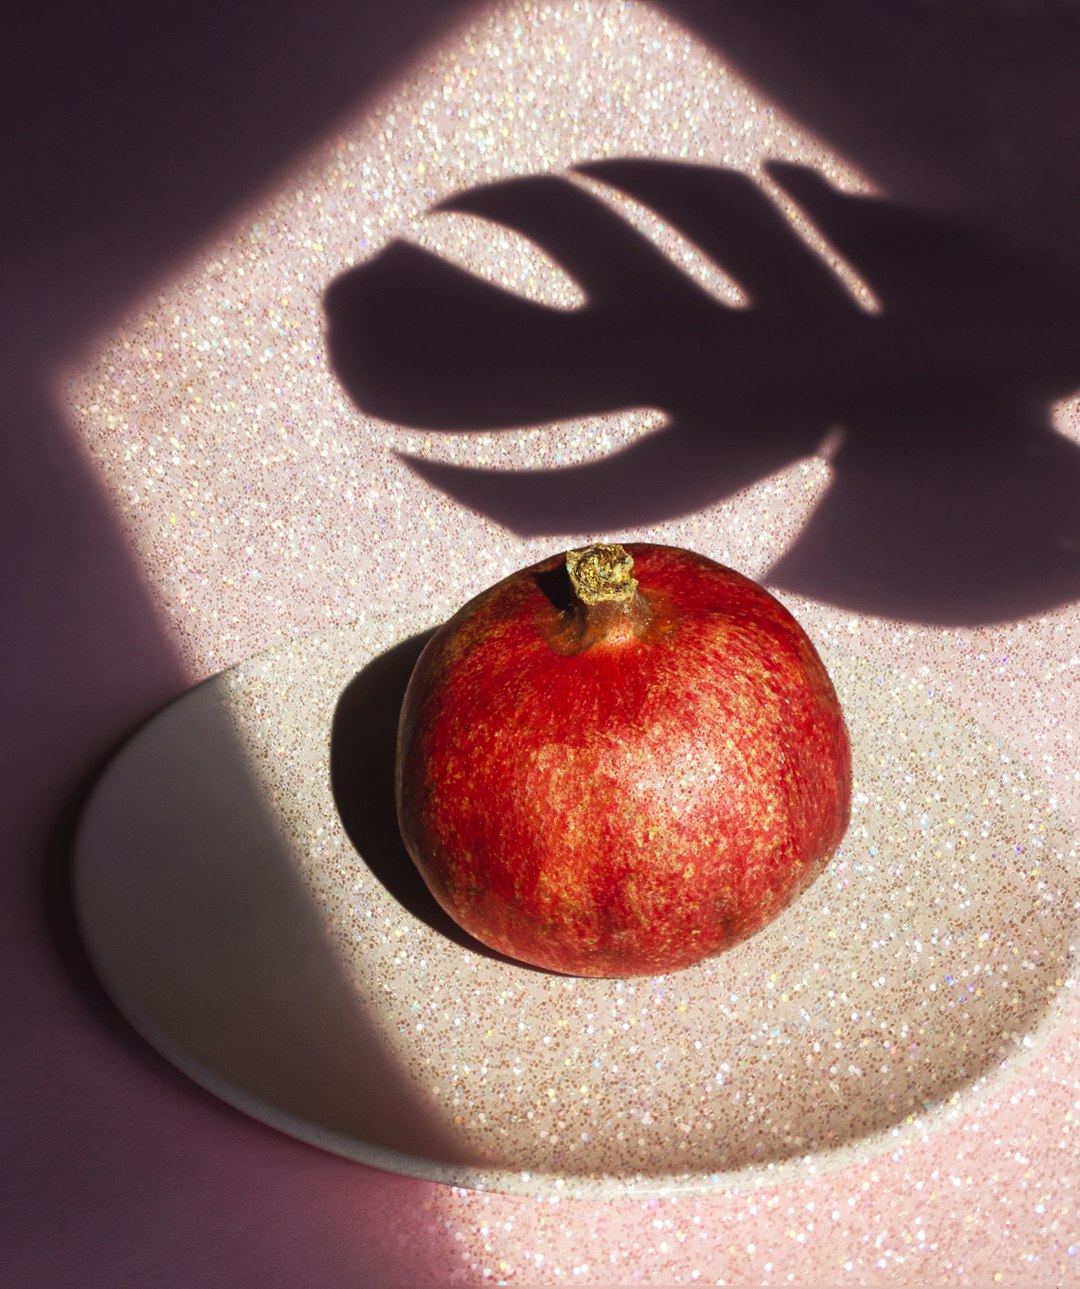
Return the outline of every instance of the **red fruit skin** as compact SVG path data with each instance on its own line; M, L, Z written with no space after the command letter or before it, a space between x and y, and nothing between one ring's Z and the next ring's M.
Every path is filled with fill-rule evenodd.
M397 808L405 845L436 899L458 924L489 948L526 963L570 975L613 977L668 973L721 952L766 925L819 875L849 825L851 769L848 733L832 683L807 636L783 606L755 582L702 556L672 547L628 544L641 594L652 612L649 628L569 653L558 642L570 610L558 608L544 588L563 563L559 556L512 575L469 602L434 635L417 663L402 706L397 759Z

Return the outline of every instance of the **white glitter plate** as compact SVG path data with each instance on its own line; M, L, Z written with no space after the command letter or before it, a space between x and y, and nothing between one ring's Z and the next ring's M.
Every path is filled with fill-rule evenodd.
M224 1100L300 1139L381 1168L467 1186L521 1193L612 1194L729 1188L842 1165L925 1134L997 1085L1047 1036L1062 1017L1078 897L1076 838L1042 786L983 729L916 682L845 657L826 656L853 733L856 781L852 825L837 857L811 890L768 929L727 955L673 976L617 982L559 978L495 958L457 938L423 890L397 839L390 788L395 715L418 641L400 642L402 626L378 622L322 635L248 661L194 689L150 722L122 749L99 782L80 825L74 893L86 944L106 986L129 1021L172 1062Z

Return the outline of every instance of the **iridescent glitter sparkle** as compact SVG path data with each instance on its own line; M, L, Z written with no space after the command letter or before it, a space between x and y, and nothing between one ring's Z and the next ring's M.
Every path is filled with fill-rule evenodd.
M336 699L355 668L505 574L560 547L625 536L692 547L761 579L818 506L832 476L828 450L808 450L735 495L680 518L625 531L521 537L422 482L401 456L488 469L537 470L604 458L664 425L665 410L646 406L467 434L411 427L357 412L328 366L322 299L330 282L400 238L523 298L569 312L585 298L579 283L540 246L472 215L433 212L436 203L482 184L535 173L560 176L609 205L718 300L741 304L735 282L648 210L571 168L609 157L661 158L749 175L864 310L876 307L868 289L761 169L767 158L801 162L844 191L867 191L865 181L742 80L723 58L646 4L568 3L482 8L378 105L362 112L66 375L72 424L98 466L170 629L196 680L257 654L225 683L235 722L343 962L401 1060L401 1079L443 1118L467 1157L450 1180L515 1190L514 1196L433 1185L422 1224L448 1248L446 1266L471 1283L1054 1283L1076 1278L1080 1055L1069 952L1074 934L1080 627L1067 611L996 626L946 631L894 623L792 598L801 622L828 653L853 714L859 777L853 828L828 876L762 940L678 977L619 985L543 978L469 954L402 913L343 837L327 791L326 738ZM1076 405L1060 408L1059 431L1077 439Z

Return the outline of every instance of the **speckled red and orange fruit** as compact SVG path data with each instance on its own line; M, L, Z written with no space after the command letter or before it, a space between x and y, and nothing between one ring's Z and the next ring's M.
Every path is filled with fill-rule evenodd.
M434 635L417 665L403 706L398 749L398 813L406 846L439 903L466 931L491 948L529 964L579 976L626 976L670 972L715 954L763 927L821 872L848 824L851 774L848 734L832 684L810 641L789 612L761 586L705 557L672 547L628 544L640 590L653 615L648 628L568 653L557 644L568 613L544 590L563 555L512 575L468 603Z

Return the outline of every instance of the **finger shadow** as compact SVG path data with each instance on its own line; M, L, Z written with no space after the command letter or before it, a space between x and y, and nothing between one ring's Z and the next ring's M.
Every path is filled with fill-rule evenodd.
M479 216L528 237L561 263L585 291L586 306L573 312L548 308L501 289L417 247L398 241L334 281L324 296L332 367L356 407L399 424L450 432L513 428L650 406L669 411L669 423L619 456L543 474L472 471L406 458L417 472L455 497L525 535L634 524L693 512L814 450L829 426L812 348L820 329L799 340L800 373L780 382L769 349L780 327L787 335L806 328L789 320L766 322L760 309L732 309L711 296L602 200L563 178L530 175L455 195L442 209ZM832 290L814 256L791 254L783 221L761 218L772 206L746 177L699 167L672 166L671 186L688 188L684 205L692 206L705 178L722 248L746 267L744 287L752 299L792 294L798 299Z
M798 540L769 573L775 585L865 613L950 625L984 623L1027 615L1073 601L1080 595L1080 447L1052 428L1050 405L1080 388L1080 296L1060 279L970 230L886 200L840 193L807 167L773 163L768 170L865 279L881 304L878 332L850 353L862 370L837 405L847 432L832 460L833 483Z

